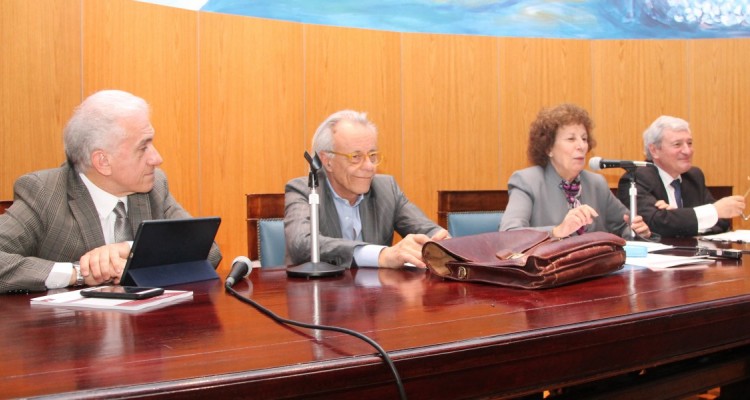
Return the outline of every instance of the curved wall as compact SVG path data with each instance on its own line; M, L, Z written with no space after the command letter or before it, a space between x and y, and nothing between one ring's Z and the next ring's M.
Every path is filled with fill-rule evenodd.
M50 0L43 2L5 0L0 7L0 147L4 167L0 175L0 198L12 198L12 182L24 172L59 166L63 161L61 131L73 108L88 94L103 88L120 88L141 95L153 105L156 140L175 196L193 215L219 215L224 219L217 239L227 260L246 253L245 194L251 192L282 192L287 179L306 174L303 154L318 123L330 113L343 107L367 111L380 130L380 145L387 158L380 171L395 175L406 194L436 220L437 189L503 189L512 171L525 167L526 128L541 107L568 101L583 105L594 115L598 145L593 154L609 158L642 159L640 132L660 114L673 114L691 120L696 148L695 163L703 168L711 185L734 185L738 194L750 188L749 130L750 76L746 72L746 60L750 58L750 39L671 40L588 40L513 38L392 32L333 27L178 9L128 0ZM604 174L614 187L620 171L609 170ZM736 218L734 227L748 229L750 225Z

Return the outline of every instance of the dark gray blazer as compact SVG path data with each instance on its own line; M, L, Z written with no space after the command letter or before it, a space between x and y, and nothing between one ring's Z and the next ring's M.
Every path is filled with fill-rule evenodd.
M637 210L652 231L666 237L694 236L698 234L698 221L693 207L715 203L714 198L706 187L704 174L699 168L693 167L682 175L681 190L684 208L665 210L656 209L655 203L659 200L668 201L668 194L656 167L636 168ZM629 193L631 173L627 172L621 177L618 187L618 196L623 203L629 206ZM716 225L709 229L705 234L714 234L727 231L730 226L730 220L720 218Z
M517 171L512 175L508 183L509 193L509 201L501 222L500 231L529 227L549 231L562 222L569 209L567 201L560 187L562 178L549 163L545 168L535 166ZM586 227L586 232L603 231L629 238L632 233L622 217L630 212L612 193L605 179L600 175L585 170L580 173L581 186L580 203L590 205L600 216L595 218L593 224Z
M392 176L379 174L375 176L370 189L364 196L359 208L362 225L363 242L342 239L339 218L326 175L322 170L318 172L319 186L316 190L320 197L319 212L319 247L320 261L348 267L352 265L354 248L359 245L371 244L392 246L394 230L402 236L420 233L430 236L441 228L431 220L415 205L409 201L400 189ZM286 244L286 260L288 264L300 264L311 260L311 232L308 177L300 177L289 181L285 188L285 216L284 220Z
M89 250L105 245L105 239L94 203L84 183L73 169L66 165L59 168L39 171L22 176L14 184L14 203L0 218L0 292L11 290L26 290L39 291L46 290L45 282L55 262L75 262ZM134 236L139 225L143 220L189 218L190 214L181 207L170 194L165 174L157 168L153 190L147 193L128 195L128 214ZM208 258L215 267L221 259L221 254L215 242Z

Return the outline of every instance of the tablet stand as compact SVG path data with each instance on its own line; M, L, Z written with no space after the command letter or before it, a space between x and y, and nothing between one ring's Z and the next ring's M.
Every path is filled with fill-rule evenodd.
M319 221L318 214L319 196L316 191L318 185L317 172L321 166L321 162L317 154L312 158L308 152L305 152L305 157L310 165L310 169L308 183L310 189L309 200L310 208L311 242L311 261L300 265L287 268L287 275L290 277L297 277L314 278L340 275L345 271L345 267L333 265L325 262L320 262L318 241L319 231Z
M120 284L124 286L158 287L162 287L195 282L220 278L208 260L193 261L161 265L130 271L123 278Z

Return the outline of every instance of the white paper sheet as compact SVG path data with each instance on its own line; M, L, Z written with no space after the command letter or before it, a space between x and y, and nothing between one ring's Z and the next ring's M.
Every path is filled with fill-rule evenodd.
M678 256L658 254L650 254L645 257L630 257L626 258L626 263L627 265L644 267L653 270L664 270L664 269L677 267L684 268L706 268L708 264L713 264L715 260L707 258L707 256Z

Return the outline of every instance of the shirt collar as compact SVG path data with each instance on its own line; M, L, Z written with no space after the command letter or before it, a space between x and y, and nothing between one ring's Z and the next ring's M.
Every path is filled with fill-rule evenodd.
M658 171L660 177L665 187L669 187L670 186L672 181L676 179L680 181L681 182L682 180L680 175L676 178L671 177L671 175L659 167L654 164L656 167Z
M127 210L128 203L127 200L127 196L123 197L117 197L101 189L88 179L83 173L78 173L91 196L100 219L105 219L112 212L119 201L123 201Z
M353 205L350 205L349 201L345 199L338 195L331 185L330 180L326 179L326 183L328 187L332 193L335 201L340 202L342 202L348 206L353 207L358 207L359 205L362 201L364 197L364 194L360 194L357 199Z

